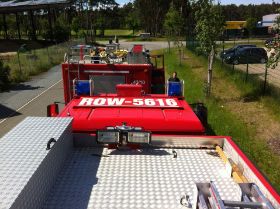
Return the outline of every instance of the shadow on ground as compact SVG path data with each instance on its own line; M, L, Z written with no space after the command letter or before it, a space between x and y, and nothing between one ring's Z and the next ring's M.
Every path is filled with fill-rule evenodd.
M1 104L0 105L0 119L4 119L8 117L14 116L21 115L21 113L17 112L14 110Z
M206 128L205 126L206 130L206 134L210 136L216 136L216 134L214 130L213 129L210 124L207 124Z
M34 90L39 89L44 87L38 86L34 86L23 84L18 84L14 86L10 89L14 91L29 90Z

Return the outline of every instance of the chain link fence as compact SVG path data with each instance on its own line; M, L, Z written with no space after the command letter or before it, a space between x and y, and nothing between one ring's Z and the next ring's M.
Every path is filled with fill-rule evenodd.
M263 93L266 93L269 89L272 90L279 95L280 95L280 66L278 66L274 69L268 68L266 70L266 65L264 64L247 64L238 64L240 65L234 65L231 69L236 69L244 72L245 76L244 80L249 83L253 78L254 80L258 79L262 82L259 82L259 83L263 89Z
M64 58L64 54L68 51L71 46L77 44L83 44L85 41L77 40L72 40L67 42L56 44L39 49L33 50L28 50L28 46L23 45L19 48L17 52L6 53L0 56L0 58L4 64L10 67L10 74L9 76L10 82L15 83L27 80L32 76L48 70L52 67L59 64L63 62Z

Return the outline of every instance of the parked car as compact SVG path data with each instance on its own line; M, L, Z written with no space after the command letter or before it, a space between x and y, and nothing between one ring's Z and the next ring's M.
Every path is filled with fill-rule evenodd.
M268 59L267 53L265 49L264 48L252 47L244 47L244 48L237 49L235 53L232 53L226 56L225 58L225 62L228 64L236 64L234 65L240 64L244 64L251 63L249 64L260 63L266 63Z
M220 58L223 59L230 54L234 53L238 50L245 47L256 47L256 45L250 44L239 44L241 45L237 45L229 49L225 50L220 53Z

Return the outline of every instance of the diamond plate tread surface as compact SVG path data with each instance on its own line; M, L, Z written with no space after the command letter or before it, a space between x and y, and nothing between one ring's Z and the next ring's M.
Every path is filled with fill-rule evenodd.
M228 200L240 200L241 192L237 184L230 178L225 175L225 167L220 158L216 156L210 150L188 149L175 149L178 155L178 158L173 158L172 149L145 149L141 151L126 151L112 150L97 148L80 148L74 150L73 156L66 164L59 176L52 191L51 190L43 209L89 209L110 208L114 209L129 208L137 209L148 208L185 208L180 203L180 198L187 193L192 198L195 182L207 182L214 181L222 198ZM102 153L102 157L98 156Z
M41 165L47 165L49 162L42 163L50 151L45 150L47 142L50 138L54 138L60 143L59 139L70 125L72 120L71 118L62 118L28 117L13 129L0 139L0 209L5 209L12 208L13 204L17 205L14 200L29 197L37 192L28 190L35 188L39 191L45 188L38 188L44 184L48 184L45 178L40 180L40 175L43 176L47 174L51 175L53 171L41 171L35 174L35 173ZM44 182L42 184L36 186L30 181L33 177L33 180ZM27 204L28 200L23 200L26 202L26 206L22 205L18 208L26 208L31 206ZM34 197L34 202L37 201L35 196ZM14 205L13 208L17 208ZM30 183L28 187L26 186Z

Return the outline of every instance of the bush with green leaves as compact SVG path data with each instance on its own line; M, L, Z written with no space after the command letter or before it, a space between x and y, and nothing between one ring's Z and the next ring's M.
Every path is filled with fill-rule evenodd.
M53 31L53 35L56 42L61 42L69 40L70 36L70 28L64 25L58 24L57 23L54 27Z
M53 40L57 42L61 42L68 41L70 37L70 29L69 27L58 24L56 24L53 29ZM42 36L45 40L51 40L51 31L49 29L45 29L47 30L43 31Z
M1 60L0 61L0 91L2 91L8 88L10 84L9 76L10 74L10 70L9 66L5 66Z
M61 42L68 41L70 37L71 33L71 30L69 25L63 16L64 15L60 15L56 21L53 27L52 32L48 27L42 31L42 37L46 40L51 40L51 39L53 35L53 40L56 42Z

